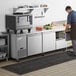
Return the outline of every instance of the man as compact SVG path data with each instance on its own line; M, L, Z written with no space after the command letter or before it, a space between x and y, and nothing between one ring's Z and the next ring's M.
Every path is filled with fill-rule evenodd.
M73 47L73 52L69 51L68 54L70 54L74 56L76 56L76 11L72 10L71 6L66 6L66 8L65 9L68 14L67 19L67 23L66 28L67 30L70 26L71 28L70 34L71 38Z

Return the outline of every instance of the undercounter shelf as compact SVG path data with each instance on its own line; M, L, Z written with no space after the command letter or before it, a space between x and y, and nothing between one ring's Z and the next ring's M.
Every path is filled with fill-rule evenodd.
M9 55L9 35L7 34L0 34L0 60L7 59L8 61Z
M61 49L67 47L66 36L64 31L57 31L56 34L56 49Z

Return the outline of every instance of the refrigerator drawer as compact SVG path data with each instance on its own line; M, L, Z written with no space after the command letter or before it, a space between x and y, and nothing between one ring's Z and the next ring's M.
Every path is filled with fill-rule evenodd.
M33 55L39 54L42 53L42 37L41 33L37 33L39 34L32 34L28 36L28 56Z
M66 47L67 45L66 41L64 40L66 39L61 39L63 40L57 40L56 43L56 49L61 49Z

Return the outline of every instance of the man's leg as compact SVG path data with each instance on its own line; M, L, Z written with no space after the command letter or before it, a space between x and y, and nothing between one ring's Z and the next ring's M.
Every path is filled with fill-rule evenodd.
M72 40L73 51L76 56L76 40Z
M67 53L71 56L76 56L76 40L72 40L72 43L73 51L67 51Z

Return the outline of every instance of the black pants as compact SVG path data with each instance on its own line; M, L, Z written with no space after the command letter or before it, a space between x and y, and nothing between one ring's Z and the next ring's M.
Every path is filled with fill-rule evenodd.
M72 40L73 51L76 55L76 40Z
M76 22L74 23L72 23L71 26L71 30L70 34L72 42L73 50L76 55Z

